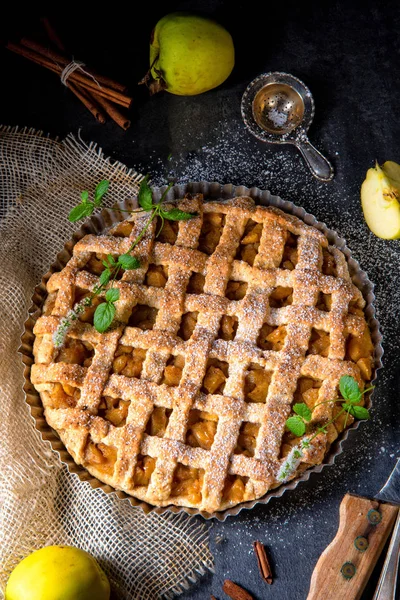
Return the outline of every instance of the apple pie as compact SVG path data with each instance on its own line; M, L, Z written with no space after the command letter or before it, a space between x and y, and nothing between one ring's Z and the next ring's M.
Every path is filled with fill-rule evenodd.
M284 425L295 403L302 402L314 410L306 431L314 432L333 418L338 410L339 382L342 375L352 375L362 390L371 379L374 350L364 312L365 301L359 289L352 283L346 258L321 231L276 208L256 205L250 197L204 202L201 194L187 195L175 205L197 215L186 221L158 223L155 219L132 254L140 260L139 269L122 271L113 285L120 291L114 322L104 334L93 327L93 313L105 294L98 295L68 330L62 349L55 348L53 337L62 319L75 304L90 295L104 267L102 261L110 254L115 258L126 252L149 218L140 212L113 226L105 235L87 235L75 244L72 257L62 270L53 274L47 282L47 298L34 328L35 340L31 380L40 394L47 422L57 433L75 461L104 483L155 506L180 505L211 513L260 497L279 484L278 473L286 456L299 441ZM311 441L293 477L322 462L331 444L354 418L339 418Z

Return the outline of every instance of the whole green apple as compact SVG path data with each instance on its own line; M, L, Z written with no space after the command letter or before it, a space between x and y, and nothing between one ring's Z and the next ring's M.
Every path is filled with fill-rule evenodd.
M58 545L44 547L30 554L15 567L10 576L5 590L5 600L110 600L110 586L107 577L94 558L89 553L74 547Z
M231 36L226 29L212 19L196 14L181 12L176 12L164 16L156 25L152 32L150 44L150 71L143 81L153 78L149 86L151 94L164 89L172 94L181 95L197 95L214 88L223 83L230 74L234 65L234 46Z

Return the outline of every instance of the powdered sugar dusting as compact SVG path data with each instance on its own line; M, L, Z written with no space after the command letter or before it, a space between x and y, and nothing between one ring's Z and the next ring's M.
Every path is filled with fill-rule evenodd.
M335 179L329 184L318 182L309 172L297 150L290 146L277 146L263 143L251 137L239 119L235 122L220 122L215 142L204 145L200 151L187 154L175 154L167 164L160 158L151 162L152 184L163 185L168 180L173 179L180 183L203 180L268 189L273 193L302 207L346 239L354 257L375 284L376 313L385 337L385 349L387 353L398 348L397 337L389 335L389 328L397 316L400 303L400 272L398 268L400 256L400 242L381 240L369 231L363 217L359 198L361 181L343 181L337 141L329 140L329 148L322 148L330 159L337 162ZM174 146L179 147L179 140L174 140Z

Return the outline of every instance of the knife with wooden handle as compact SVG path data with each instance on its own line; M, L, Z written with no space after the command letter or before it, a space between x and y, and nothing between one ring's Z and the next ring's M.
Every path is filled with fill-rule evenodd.
M321 555L314 570L311 580L310 588L307 600L359 600L382 550L393 528L399 510L400 498L400 459L398 459L395 467L385 485L373 500L346 493L340 507L340 521L338 531L334 539ZM393 596L388 596L387 600L395 597L393 589Z

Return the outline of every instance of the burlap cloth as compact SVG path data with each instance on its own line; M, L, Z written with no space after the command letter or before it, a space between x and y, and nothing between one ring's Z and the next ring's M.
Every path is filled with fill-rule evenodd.
M0 594L2 598L9 574L18 562L32 551L45 545L62 543L77 546L92 553L99 561L109 577L116 597L123 599L141 599L170 598L186 589L207 569L213 570L213 561L208 545L208 529L205 524L184 514L145 515L140 508L133 508L130 504L80 481L77 475L70 474L46 441L42 441L24 402L22 364L17 352L33 290L77 226L67 220L68 211L78 202L82 189L92 190L101 179L109 179L111 183L106 205L110 205L118 199L135 195L141 176L119 163L112 163L92 144L88 145L70 135L62 143L48 138L37 132L1 127L0 132L0 312L1 336L0 401Z

